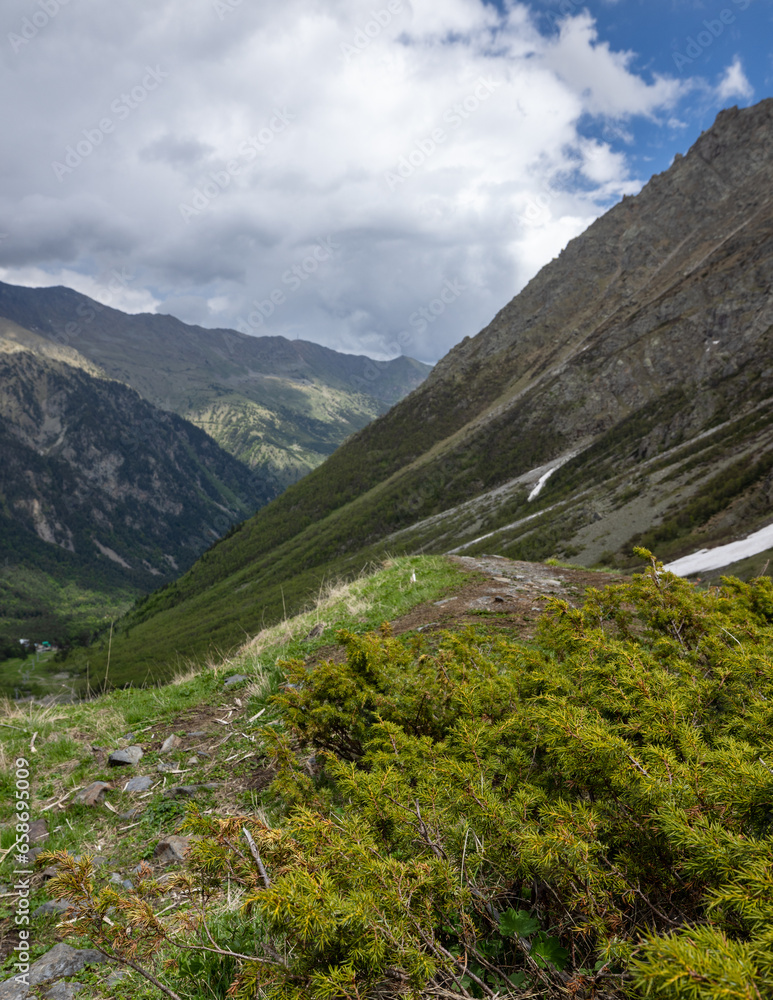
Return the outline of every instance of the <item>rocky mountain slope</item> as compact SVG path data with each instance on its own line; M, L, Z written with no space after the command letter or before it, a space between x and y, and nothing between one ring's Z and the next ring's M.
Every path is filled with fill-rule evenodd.
M71 348L59 346L8 321L0 319L0 562L0 620L14 638L63 640L73 624L77 633L100 608L109 611L118 599L128 599L173 579L229 528L272 498L273 489L196 427L172 413L155 408L122 382L111 379Z
M342 354L313 343L279 337L251 337L232 330L211 330L188 325L168 315L127 315L65 287L31 289L0 283L0 315L58 344L73 348L115 379L125 382L156 406L177 413L206 431L226 450L282 489L318 465L347 437L363 427L423 381L431 367L404 356L388 362L374 362L363 356Z
M633 544L641 540L666 558L749 531L769 518L773 463L771 336L773 332L773 99L746 110L728 109L665 174L654 176L635 198L626 198L579 236L476 336L463 341L440 362L422 386L338 450L329 460L215 548L163 594L155 594L128 620L133 638L119 640L118 656L147 670L163 669L163 657L174 649L195 652L214 642L225 648L261 621L304 599L325 575L353 571L384 551L493 552L516 558L571 557L584 564L629 562Z

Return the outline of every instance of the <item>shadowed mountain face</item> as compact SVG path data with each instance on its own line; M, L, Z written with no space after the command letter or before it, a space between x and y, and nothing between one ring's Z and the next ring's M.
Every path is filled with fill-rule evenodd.
M60 346L72 347L113 378L130 385L155 406L181 415L206 431L225 449L281 489L315 467L346 439L421 383L431 368L405 356L388 362L374 362L366 357L342 354L313 343L279 337L250 337L231 330L210 330L184 324L173 317L161 315L127 315L64 287L30 289L0 283L0 315Z
M49 638L58 638L75 608L60 606L54 592L71 584L76 589L63 604L76 604L78 591L88 603L99 592L109 608L115 599L146 592L174 578L229 528L277 495L275 489L222 449L200 429L172 413L154 407L123 383L110 379L70 348L63 348L8 321L0 319L0 561L0 618L26 633L44 628Z
M386 550L494 552L517 558L575 557L581 562L626 561L636 540L648 544L665 558L731 538L769 520L773 493L773 294L773 99L746 110L728 109L666 173L654 177L635 198L626 198L576 239L478 334L453 348L416 391L347 442L320 467L218 545L162 595L155 595L133 621L149 636L165 631L196 651L213 638L225 647L305 595L326 574L352 571ZM162 670L163 651L150 663L133 640L120 643L120 657Z

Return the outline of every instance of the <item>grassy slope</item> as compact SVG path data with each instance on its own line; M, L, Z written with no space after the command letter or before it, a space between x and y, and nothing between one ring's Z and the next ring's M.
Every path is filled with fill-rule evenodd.
M703 783L722 796L700 801L685 821L695 841L687 840L674 850L672 892L657 898L657 906L678 917L678 906L696 906L697 920L680 927L668 917L662 922L662 909L647 910L647 897L617 892L617 881L602 892L602 914L576 938L580 944L599 929L613 903L636 913L642 934L661 934L649 948L650 967L644 971L662 979L672 975L679 984L662 995L703 1000L740 1000L758 995L742 988L770 982L766 968L749 965L745 979L726 991L727 971L738 965L735 945L715 953L717 968L709 969L708 951L699 944L682 967L674 935L684 941L719 927L710 946L722 945L722 921L733 923L734 917L716 913L707 917L697 904L698 885L712 889L733 849L742 862L769 854L769 839L755 833L760 822L770 824L769 796L770 776L764 759L760 768L756 755L771 753L768 745L753 748L746 730L763 727L770 714L763 697L756 709L748 708L748 718L735 724L723 701L739 682L744 653L730 663L743 624L738 620L724 646L711 647L723 666L718 678L705 668L695 672L691 654L684 653L671 673L660 668L668 641L654 628L644 629L640 649L629 663L620 652L621 642L595 634L590 619L579 628L579 615L572 613L548 635L557 644L547 656L547 673L533 682L528 680L539 653L525 648L511 707L532 699L534 712L557 713L558 724L540 752L522 757L504 746L514 734L487 718L476 745L482 757L490 751L485 733L495 729L494 741L504 740L496 761L498 770L526 774L547 767L551 785L563 781L567 796L550 809L539 798L539 822L534 802L523 803L524 816L512 826L511 836L522 834L526 852L532 835L540 852L530 861L545 881L581 895L585 882L565 877L573 868L593 867L598 853L607 850L615 803L629 819L631 810L645 810L645 826L632 821L630 834L657 851L666 850L658 822L675 824L681 816L671 817L682 801L700 794ZM277 830L287 818L271 811L277 804L249 786L268 747L262 727L283 724L282 709L269 701L284 676L279 659L303 658L331 640L337 626L362 633L461 582L460 571L441 558L396 559L376 574L332 591L308 614L269 629L231 659L190 674L163 688L113 692L87 703L46 709L8 706L0 714L3 738L0 748L0 881L12 881L8 861L1 863L15 836L12 825L13 761L20 756L31 760L32 817L62 798L66 803L45 813L52 835L45 849L97 854L107 861L102 879L117 871L124 878L140 860L151 860L155 844L174 830L186 810L182 802L162 798L161 776L155 774L159 760L173 761L185 772L185 782L220 781L223 788L197 796L197 806L221 816L250 813ZM129 742L143 744L147 754L134 773L152 774L159 780L149 799L122 792L120 779L106 797L111 807L93 809L72 805L72 793L92 780L116 781L116 772L95 761L95 750L110 751ZM96 967L77 975L87 994L97 1000L158 1000L160 993L135 975L115 985L106 982L111 969ZM190 751L182 749L162 758L156 750L162 739L176 731L190 747L189 730L200 730L204 715L217 740L197 766L188 762ZM184 982L169 968L160 975L187 1000L225 996L228 967L221 983L214 979L216 963L211 963L209 987L204 987L200 976ZM707 717L678 724L679 754L670 750L668 726L671 707L680 698L697 699ZM60 939L55 917L42 917L34 923L33 961ZM612 774L612 803L602 823L591 824L588 816L605 803L583 792L584 784L605 781ZM754 635L749 623L749 644L753 670L767 669L770 626ZM469 771L477 778L474 789L492 809L497 785L477 772L470 761L455 763L461 776ZM757 796L733 789L723 772L726 757L734 755ZM628 963L632 945L641 957L642 936L636 934L628 941L614 936L608 950L610 960ZM719 706L746 739L713 731ZM423 746L428 770L453 745L428 742ZM217 902L236 924L244 924L239 896ZM708 618L703 612L690 619L685 633L692 645ZM10 896L0 898L0 931L6 932L12 913ZM225 693L222 682L238 670L250 679L238 689ZM125 821L115 814L144 801L148 807L138 820ZM608 741L595 756L578 738L578 732ZM506 656L494 689L511 682L512 650ZM471 804L465 828L480 831L486 820ZM39 875L33 882L32 909L48 898ZM637 743L641 726L661 734L654 747ZM497 812L486 845L508 835ZM620 998L613 975L595 995ZM458 779L432 794L462 794L465 782ZM468 865L473 865L483 843L469 846L463 836ZM746 939L735 924L728 935L743 953ZM238 725L223 728L211 722L230 718L229 709L237 710ZM304 638L319 621L326 623L325 632L312 640ZM624 841L615 862L622 867L631 863ZM698 965L702 974L700 992L689 992ZM747 798L754 799L756 812L746 819L742 813ZM715 645L725 632L718 617L712 641ZM524 788L514 789L512 807L517 812ZM455 816L450 815L441 831L450 838ZM0 962L0 980L11 973L10 961ZM600 704L588 710L582 700L594 696ZM635 995L643 995L647 980L643 972ZM695 788L682 774L695 767ZM637 759L619 755L621 746L646 764L644 769ZM525 726L538 741L540 726ZM648 643L654 642L659 656L649 656ZM345 844L355 860L359 845ZM554 839L544 833L555 819ZM754 608L770 618L769 605ZM493 645L484 641L481 650L492 653ZM88 938L70 942L88 948ZM593 971L584 969L586 989ZM715 854L705 854L710 837ZM426 793L419 780L415 794ZM582 649L588 647L587 663L582 660ZM641 878L653 875L646 865ZM745 832L735 837L738 822ZM537 827L549 849L537 837ZM409 583L414 570L418 583ZM414 829L411 842L419 842ZM165 899L156 908L167 908Z
M94 780L115 781L116 770L95 765L95 746L110 752L127 744L122 737L132 731L146 748L171 734L200 728L197 717L223 717L235 694L223 692L223 680L238 671L251 679L235 693L247 705L246 719L263 709L260 720L240 727L248 736L239 740L245 754L252 748L250 735L279 716L276 709L267 706L284 673L277 661L305 656L333 642L340 627L362 635L425 601L444 596L470 578L458 565L437 557L396 558L349 584L327 587L311 610L263 631L231 657L201 669L181 673L168 686L117 690L82 703L44 708L0 702L0 884L9 880L12 868L3 853L12 845L13 761L20 756L31 758L32 817L46 816L52 835L45 849L65 849L80 855L86 849L110 859L109 869L127 874L141 860L150 858L156 842L171 833L184 812L184 804L162 800L159 785L147 810L133 827L105 807L94 810L68 804L66 814L57 809L43 813L42 808ZM137 977L118 985L105 985L106 971L86 971L78 976L90 997L133 1000L157 1000L159 994ZM235 764L225 761L236 745L229 743L181 780L223 781L233 777ZM42 917L35 922L33 960L57 943L56 917ZM184 762L182 752L163 757L149 751L135 773L154 774L159 760ZM143 800L117 790L107 797L118 814ZM10 896L0 897L0 941L9 929ZM243 810L256 807L256 794L246 790L230 806ZM33 910L48 898L43 885L37 883L31 900ZM321 634L309 640L305 636L321 621L327 624ZM10 974L10 962L0 960L0 981ZM248 760L239 770L246 773L254 765ZM34 732L35 753L30 755L30 741Z
M650 542L667 557L690 543L699 548L707 536L693 531L753 488L756 500L747 502L742 520L764 508L768 459L712 476L702 471L741 448L764 448L771 427L768 407L738 418L699 445L686 444L668 460L655 458L640 470L647 478L630 487L634 471L628 457L652 427L678 413L685 397L676 391L628 417L552 477L536 502L529 504L522 486L480 515L464 509L413 530L409 525L447 509L454 490L451 463L439 457L390 475L398 459L386 448L387 421L379 421L333 455L322 469L313 472L204 555L183 577L144 600L122 625L113 648L114 676L138 682L157 673L176 650L195 657L229 650L247 633L303 605L326 577L356 573L363 565L389 551L444 551L492 530L495 534L466 550L468 554L496 551L514 558L544 559L557 554L576 555L568 540L595 516L595 509L635 503L651 479L655 496L665 495L660 475L678 476L683 466L692 476L689 486L680 478L673 488L674 508L669 511L662 499L664 528ZM629 565L634 533L641 522L633 514L628 527L621 516L620 559ZM537 460L530 452L506 460L517 473ZM486 451L490 476L498 458L491 447ZM611 545L606 540L595 547L592 563ZM375 442L372 463L364 461L367 441ZM512 530L501 527L534 515L533 519ZM107 651L91 652L92 667ZM731 529L724 522L711 539ZM539 442L529 441L523 447L537 448ZM389 418L399 417L400 405ZM456 499L466 501L464 489Z

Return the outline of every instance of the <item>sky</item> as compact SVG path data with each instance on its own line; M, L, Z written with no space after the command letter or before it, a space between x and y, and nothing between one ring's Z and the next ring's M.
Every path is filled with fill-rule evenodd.
M67 285L119 310L169 314L204 327L299 338L382 359L404 354L434 363L466 335L475 335L548 262L602 213L683 154L725 106L747 106L773 95L773 0L531 0L281 0L3 0L0 16L0 280L30 286Z

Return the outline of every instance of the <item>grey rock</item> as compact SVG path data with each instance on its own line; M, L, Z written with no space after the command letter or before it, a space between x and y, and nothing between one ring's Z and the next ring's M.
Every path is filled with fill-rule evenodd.
M106 791L112 787L108 782L96 781L87 786L76 794L73 801L78 804L82 804L88 806L95 806L102 800Z
M199 790L214 790L223 784L219 782L210 782L197 784L172 786L163 792L163 797L170 799L189 797L193 797Z
M110 882L127 890L132 890L134 887L132 882L127 879L123 879L119 873L113 873L110 878Z
M46 980L76 975L88 965L105 963L106 959L101 953L94 949L76 949L64 943L59 943L33 964L30 970L30 985L36 985Z
M186 734L190 737L200 737L205 736L207 735L206 731L193 731Z
M39 906L32 914L32 918L52 914L60 914L65 912L72 905L71 901L65 900L57 900L55 901L48 901Z
M176 735L172 734L164 741L159 751L161 753L166 753L178 747L181 742L180 738Z
M41 844L45 842L49 839L49 834L46 819L40 818L30 824L29 833L29 841L33 844Z
M17 983L13 977L0 983L0 1000L25 1000L31 995L28 989L23 983Z
M163 797L167 799L173 799L189 797L194 797L199 787L198 785L176 785L164 790Z
M224 689L230 689L250 679L245 675L237 674L228 678L223 685Z
M69 983L60 982L55 984L47 991L43 993L43 997L47 1000L71 1000L84 990L83 984L74 981Z
M130 746L125 749L113 752L108 759L109 766L137 765L143 756L143 749L139 746Z
M59 943L48 952L31 965L29 972L29 989L23 984L17 983L13 977L0 984L0 1000L26 1000L30 995L30 989L47 980L56 980L68 976L76 975L88 965L104 963L107 959L99 952L92 949L76 949L64 943ZM66 994L56 994L59 1000L64 1000ZM69 986L79 987L81 985L76 983Z
M138 804L126 812L119 814L119 819L131 821L136 819L143 814L146 808L146 804Z
M131 975L131 971L126 969L120 969L112 973L105 982L105 986L113 986L118 984L127 977Z
M190 846L190 841L188 837L184 837L173 835L158 843L154 851L154 857L156 861L167 864L175 862L179 862L183 860Z
M153 782L153 778L146 776L138 776L129 780L124 787L123 791L130 792L144 792L151 788Z
M199 764L199 758L196 756L192 756L187 762L188 766L192 767Z

